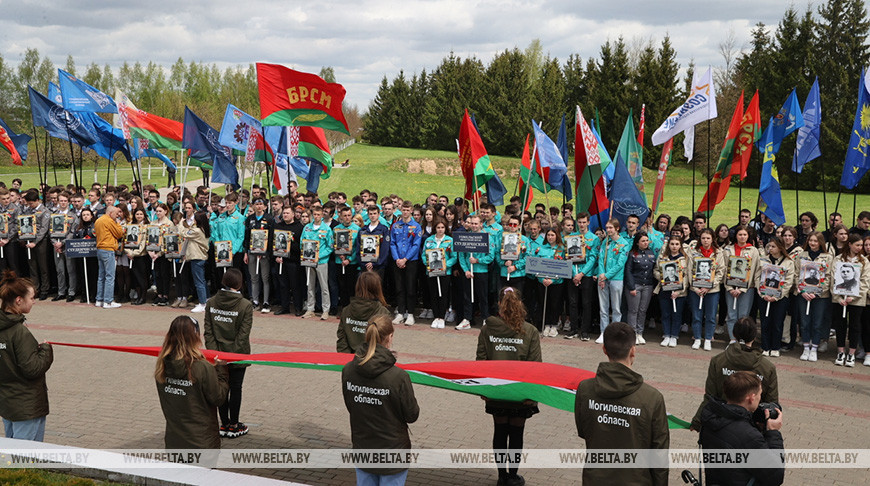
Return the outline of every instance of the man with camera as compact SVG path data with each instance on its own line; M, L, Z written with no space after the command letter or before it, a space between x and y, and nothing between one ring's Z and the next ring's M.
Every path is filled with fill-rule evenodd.
M758 375L750 371L736 371L724 380L723 387L726 403L711 397L701 415L700 443L705 452L712 450L730 450L734 452L750 452L749 464L736 464L732 467L711 467L707 464L706 473L707 485L781 485L784 479L784 464L780 454L783 448L783 440L780 432L783 422L782 411L772 404L761 403L762 385ZM764 452L768 452L769 457L765 457Z

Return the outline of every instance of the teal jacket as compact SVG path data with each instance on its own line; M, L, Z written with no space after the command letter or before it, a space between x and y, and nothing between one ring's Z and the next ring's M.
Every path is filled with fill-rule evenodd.
M345 256L350 261L349 265L357 266L359 262L359 235L360 227L352 222L349 227L342 224L337 224L333 230L333 236L334 234L334 230L342 230L349 229L351 233L351 254ZM334 263L341 265L341 256L335 255Z
M489 241L489 251L486 253L458 253L458 261L463 272L471 271L474 273L487 273L489 264L493 262L495 258L498 244L491 235ZM469 260L472 256L478 259L478 263L472 265Z
M630 245L627 241L621 238L615 242L607 236L604 241L600 244L596 275L604 274L607 281L622 281L624 277L624 271Z
M318 255L318 264L324 264L328 263L329 258L333 251L334 232L326 221L322 221L318 230L314 230L314 222L309 223L303 228L301 239L320 240Z
M650 242L649 248L652 249L655 254L659 254L664 246L666 241L665 234L651 227L648 233L647 232Z
M526 277L525 266L526 268L526 255L528 250L531 245L531 241L527 236L520 235L520 242L519 257L513 261L513 264L517 269L510 274L511 278ZM507 277L508 275L507 268L505 264L506 260L502 260L502 238L499 238L498 243L498 247L496 255L496 262L498 263L501 277Z
M560 260L564 260L564 247L560 246L556 247L551 246L548 242L538 247L536 257L544 258L548 258ZM553 285L560 284L565 280L561 278L551 278ZM538 277L539 282L543 283L544 278Z
M449 236L445 235L439 244L435 235L432 235L427 238L423 244L422 260L424 265L428 267L428 254L426 250L441 248L445 249L445 269L449 277L450 271L457 261L457 253L453 251L453 239Z
M581 273L585 276L593 277L593 278L597 277L597 262L600 243L600 239L591 231L587 231L584 235L583 234L586 248L586 259L585 263L580 263L573 265L573 275L577 275ZM579 232L571 233L571 236L580 236Z
M211 241L231 241L233 254L241 253L245 251L244 243L246 228L245 223L246 217L237 209L231 214L223 213L216 217L212 216L211 227L212 234Z

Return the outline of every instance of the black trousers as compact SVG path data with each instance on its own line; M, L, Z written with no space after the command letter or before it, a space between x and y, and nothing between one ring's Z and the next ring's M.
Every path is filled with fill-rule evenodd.
M519 291L521 296L525 299L525 284L527 279L524 277L513 277L509 280L505 277L499 277L499 292L503 292L506 287L511 287ZM500 300L500 293L497 293L496 298Z
M431 277L427 278L428 283L428 287L432 308L434 319L444 319L448 308L451 294L450 287L451 277L447 276ZM440 283L440 298L439 295L439 281Z
M305 282L300 280L300 265L295 262L291 263L287 257L282 265L273 262L271 267L276 274L276 278L279 297L279 301L284 310L288 312L295 310L297 313L302 311L306 297L305 292Z
M337 268L336 276L338 284L338 306L343 308L349 305L349 298L355 295L355 286L358 278L359 272L356 265L348 263L350 264L343 266L339 264Z
M219 407L219 413L221 424L225 426L234 425L239 423L239 416L242 397L242 388L246 367L240 366L231 366L228 367L229 380L229 387L227 399L225 403Z
M394 264L394 280L396 291L396 309L399 314L413 314L416 300L417 267L420 261L414 260L407 260L404 268L400 268Z
M11 241L3 247L3 258L0 258L0 272L8 268L14 270L17 275L21 276L21 274L18 263L20 247L17 240L15 241Z
M541 329L541 322L542 315L540 306L543 302L542 300L543 296L539 294L539 288L540 286L535 277L531 276L525 276L526 280L524 286L525 292L523 297L523 301L526 307L528 317L530 322L540 329Z
M846 347L846 339L848 334L848 343L850 349L856 349L861 341L862 315L865 310L863 306L847 305L847 318L843 317L842 305L834 303L831 306L833 326L836 332L836 341L838 349Z
M172 272L171 264L170 261L163 257L159 257L153 261L154 265L154 278L158 296L159 295L168 297L170 292L170 287Z
M30 249L30 254L28 260L30 271L30 277L36 288L36 294L41 295L48 294L50 288L49 265L49 242L48 238L43 238L34 248ZM28 251L26 247L21 250L26 254Z
M465 298L464 307L464 318L473 323L473 310L475 305L477 305L483 320L489 317L489 312L488 297L489 291L488 287L489 279L488 273L473 273L473 279L464 278L464 294ZM473 286L474 302L472 302L472 280Z
M585 276L581 280L580 285L575 285L571 280L566 280L564 284L564 293L568 304L569 318L572 333L580 332L587 335L591 334L593 310L597 301L597 293L595 287L595 280L593 277Z

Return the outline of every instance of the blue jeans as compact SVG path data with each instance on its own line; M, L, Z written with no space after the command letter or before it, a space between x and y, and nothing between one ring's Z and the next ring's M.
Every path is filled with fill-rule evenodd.
M786 297L777 301L771 302L768 310L768 302L763 300L759 300L759 309L761 316L762 350L779 350L781 346L784 321L788 308L789 301Z
M750 314L756 294L755 288L749 288L737 298L737 304L735 310L734 302L735 298L731 294L726 291L726 299L727 311L726 324L730 340L734 340L733 329L738 318L745 317Z
M205 304L208 297L206 288L205 271L205 260L191 260L189 262L196 292L198 300L200 304Z
M609 323L622 321L622 314L621 307L623 291L623 281L606 280L604 288L598 288L598 293L600 309L600 329L602 334ZM612 310L612 319L610 314Z
M831 298L816 298L812 300L810 304L809 315L807 315L807 302L800 294L794 297L798 301L799 317L801 324L801 336L804 343L810 343L814 346L818 346L822 338L826 340L830 337L826 320L828 316L828 310L831 303Z
M408 470L392 475L382 475L365 472L362 469L356 468L356 475L357 479L356 484L358 486L400 486L404 485L408 474Z
M99 267L97 285L96 302L104 302L109 303L114 301L114 293L115 271L116 262L114 252L110 250L97 249L97 256Z
M10 421L4 418L3 421L5 432L5 437L17 439L37 441L41 442L44 441L44 436L46 420L46 416L38 418L22 421Z
M670 292L661 291L659 298L660 306L663 330L663 337L678 337L681 325L684 306L686 299L685 297L680 297L672 301Z
M701 301L700 295L689 289L688 299L692 315L692 325L693 335L695 339L699 339L712 340L713 338L716 325L719 300L719 293L707 293L703 299L703 305L701 309L698 308Z

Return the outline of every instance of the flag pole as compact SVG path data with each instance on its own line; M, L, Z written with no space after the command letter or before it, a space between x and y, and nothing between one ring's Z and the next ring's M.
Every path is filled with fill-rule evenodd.
M823 199L823 205L825 214L823 216L824 221L825 219L825 224L826 230L829 230L828 222L829 216L828 216L826 196L825 169L825 164L821 164L822 168L822 177Z
M49 153L53 156L53 152L50 141L51 139L46 130L46 150L45 154L46 162L46 167L49 159ZM52 167L55 181L55 185L59 185L57 177L57 166L56 162L52 162ZM38 147L37 150L38 152Z
M42 176L42 167L39 155L38 137L36 133L35 126L32 122L33 135L34 134L33 140L35 141L36 147L37 160L39 177L40 177L40 184L41 186L43 181ZM47 159L46 162L47 165Z
M265 161L267 153L268 154L266 138L265 137L265 128L261 123L261 131L263 148L264 158L264 164L268 169L268 165ZM270 200L272 195L271 172L270 170L266 170L268 193ZM254 149L254 156L256 153L256 146ZM274 156L272 162L274 165L275 163ZM288 164L289 167L289 161Z
M838 192L837 199L834 212L838 212L839 202L840 204L840 198L842 194L842 186L839 186Z
M708 119L707 122L708 127L707 154L707 171L708 187L707 192L709 196L712 185L712 179L710 174L711 166L711 142L712 134L711 123L711 119ZM706 213L708 222L710 217L711 197L707 197L707 209Z
M553 227L553 223L552 216L550 213L550 208L548 196L548 183L544 177L542 167L537 163L537 167L540 171L540 175L543 182L545 198L546 206L546 211L548 219L550 223L551 228Z
M529 198L531 195L532 188L531 185L532 176L535 171L531 169L535 166L536 146L536 142L535 142L532 153L530 161L530 166L529 177L526 183L526 194L525 198L522 202L523 206L523 212L525 212L527 207L529 203ZM520 175L521 178L521 172Z
M794 180L795 185L794 189L795 193L796 205L796 222L798 223L800 222L799 199L798 182L799 178L799 174L795 171L795 182Z
M84 179L83 178L83 149L82 145L79 145L80 149L79 160L79 180L83 183Z
M69 128L68 120L64 116L65 122L65 126L68 137L68 141L71 154L71 167L76 187L80 186L79 182L79 178L77 176L75 168L75 162L74 151L70 133Z
M853 216L852 221L855 222L857 213L856 209L857 189L857 185L855 190L854 188L853 192Z

